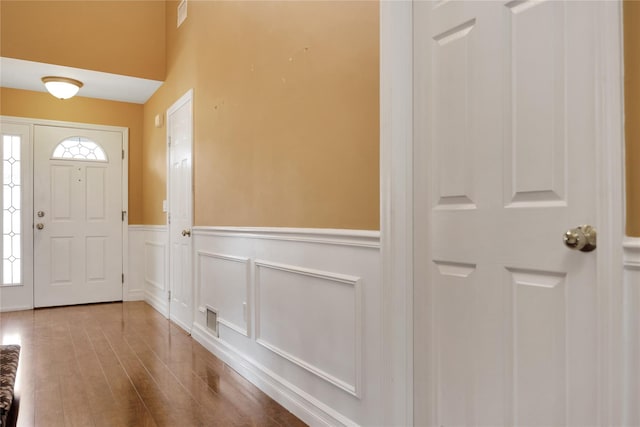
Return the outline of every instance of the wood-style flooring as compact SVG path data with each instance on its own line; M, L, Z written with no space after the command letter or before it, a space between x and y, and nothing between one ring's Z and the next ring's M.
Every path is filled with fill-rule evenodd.
M0 343L20 343L22 347L16 387L21 396L18 426L39 426L136 426L304 426L302 422L210 353L178 327L171 323L143 301L65 307L16 312L0 313Z

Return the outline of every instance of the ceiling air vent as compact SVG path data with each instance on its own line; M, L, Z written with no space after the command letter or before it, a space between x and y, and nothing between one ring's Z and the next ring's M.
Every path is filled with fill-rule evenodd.
M182 0L179 4L177 8L177 27L178 27L183 23L187 16L187 0Z

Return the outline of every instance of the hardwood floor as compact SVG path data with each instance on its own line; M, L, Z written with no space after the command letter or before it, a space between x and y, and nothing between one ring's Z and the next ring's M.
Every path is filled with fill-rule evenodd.
M143 301L66 307L17 312L0 313L0 339L6 343L19 343L22 347L16 388L21 396L19 426L235 426L305 426L302 422L210 353L178 327L168 321Z

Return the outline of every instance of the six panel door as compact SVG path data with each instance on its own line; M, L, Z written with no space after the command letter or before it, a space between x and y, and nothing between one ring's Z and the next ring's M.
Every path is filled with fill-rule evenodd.
M90 303L122 300L122 133L116 132L46 126L35 126L34 169L34 301L35 307Z
M462 426L482 425L523 426L596 425L598 402L597 252L585 253L570 250L561 242L564 231L581 224L597 224L595 201L596 134L595 43L590 28L596 22L594 2L518 1L443 1L414 3L415 240L415 425Z

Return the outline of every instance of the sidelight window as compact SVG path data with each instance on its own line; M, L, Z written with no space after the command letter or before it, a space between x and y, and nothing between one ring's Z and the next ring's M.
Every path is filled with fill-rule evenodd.
M3 285L15 285L21 283L21 265L22 257L21 240L22 236L21 219L22 206L21 199L21 137L16 135L5 135L3 137L2 153L3 187L2 197L3 209L2 226L3 230L2 241L2 259Z

